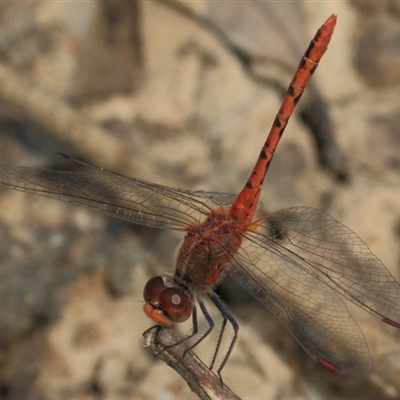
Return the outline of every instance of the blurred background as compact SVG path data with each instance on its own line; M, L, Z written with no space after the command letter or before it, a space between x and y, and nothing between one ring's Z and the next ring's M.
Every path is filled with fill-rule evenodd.
M316 30L332 12L338 14L338 23L330 46L287 129L273 161L262 198L266 213L296 205L311 206L325 211L357 233L399 281L400 208L400 68L400 3L391 1L293 2L130 1L116 2L103 0L79 2L0 2L0 164L70 169L82 168L54 154L59 151L114 171L174 187L237 193L241 189L255 161L293 73ZM152 399L197 398L174 371L151 356L144 347L142 332L153 324L142 312L142 289L149 276L173 271L175 250L182 234L139 227L65 203L0 188L0 399ZM348 306L366 336L375 365L372 372L359 378L336 375L313 363L278 320L227 279L219 291L240 324L239 341L223 374L225 383L243 398L340 399L394 399L400 397L400 332L353 306ZM195 351L208 364L215 345L214 337ZM179 329L183 335L190 330L190 322ZM218 312L210 310L218 322Z

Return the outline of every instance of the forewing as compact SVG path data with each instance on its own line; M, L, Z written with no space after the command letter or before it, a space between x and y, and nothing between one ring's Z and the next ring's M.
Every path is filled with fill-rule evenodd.
M331 217L315 209L300 207L293 207L270 215L259 224L256 231L248 231L242 246L235 257L230 273L234 278L244 282L250 292L280 318L310 355L320 362L326 361L337 367L340 373L357 374L367 371L371 364L367 346L360 330L349 314L345 305L335 291L344 295L373 314L390 323L400 321L400 286L381 262L370 251L365 243L354 233Z
M93 209L124 220L151 227L183 230L191 223L199 222L212 209L220 205L225 206L230 204L236 196L232 195L200 191L188 191L180 189L174 189L135 178L131 178L95 167L90 172L62 171L24 167L6 166L0 166L0 185L26 192L59 199Z
M298 260L300 267L369 312L385 321L400 324L400 286L383 264L370 250L366 244L351 230L328 215L316 209L304 207L292 207L270 215L262 222L256 235L249 234L262 247L266 248L272 243L279 250L283 248L285 252L285 257Z

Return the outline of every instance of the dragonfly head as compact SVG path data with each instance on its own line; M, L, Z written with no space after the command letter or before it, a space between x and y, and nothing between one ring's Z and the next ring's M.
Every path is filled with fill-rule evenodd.
M182 322L187 320L190 316L192 312L192 300L182 289L173 286L173 281L169 283L168 278L164 278L160 276L152 277L146 284L143 293L145 302L144 311L150 318L160 325L169 326L174 322Z

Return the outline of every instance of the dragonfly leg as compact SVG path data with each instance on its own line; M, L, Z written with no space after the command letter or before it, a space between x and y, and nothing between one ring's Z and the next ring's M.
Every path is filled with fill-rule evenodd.
M194 302L193 304L192 309L192 333L189 335L178 341L177 342L167 346L164 346L162 350L158 353L154 356L157 357L165 351L186 341L190 339L198 333L198 329L197 308ZM143 337L149 331L155 329L156 331L156 345L160 344L160 341L158 339L162 326L160 325L155 325L146 330L143 334ZM184 357L188 350L189 350L193 347L192 345L189 349L185 350L181 358L181 359Z
M225 329L226 321L229 321L232 326L234 333L229 345L226 353L217 371L217 373L220 379L221 387L223 383L221 373L222 369L224 368L229 358L236 343L238 337L239 325L233 316L214 291L208 293L210 298L223 316L225 323L223 323L223 328L219 337L216 352L220 346L222 339L222 335ZM213 362L215 361L213 358Z
M208 324L207 330L192 344L189 347L185 349L180 358L177 362L179 362L184 358L186 354L190 351L206 338L215 326L215 324L210 315L203 301L201 299L197 300L197 301L204 316ZM171 348L189 340L198 334L198 325L197 308L194 302L192 313L192 333L188 335L182 339L173 344L164 347L161 352L155 356L158 356L165 351ZM160 332L158 330L157 334ZM153 327L149 329L153 329ZM157 327L161 328L160 326Z
M223 315L223 319L220 332L218 335L217 343L215 348L212 360L210 366L210 370L212 370L214 366L217 356L218 353L221 345L225 330L228 319Z
M189 347L185 350L182 356L182 358L186 355L188 351L192 350L195 347L201 342L208 336L215 326L215 324L208 311L204 303L201 299L197 300L197 301L204 316L208 324L208 327L206 331ZM194 326L193 329L193 333L189 336L183 340L186 340L194 336L198 331L197 324L197 320L196 322L196 333L194 333ZM214 360L215 356L213 356Z

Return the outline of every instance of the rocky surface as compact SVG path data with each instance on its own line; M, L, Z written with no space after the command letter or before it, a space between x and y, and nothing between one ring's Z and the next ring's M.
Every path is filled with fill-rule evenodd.
M246 180L280 103L282 92L314 32L331 13L338 14L338 23L332 43L315 76L310 93L302 99L299 112L290 123L274 159L262 198L266 212L294 205L304 205L322 209L356 232L399 281L400 194L399 85L398 73L400 10L393 2L307 2L285 3L231 2L148 2L126 3L66 2L4 3L0 8L0 86L14 82L26 86L26 96L17 100L0 89L0 164L77 168L54 154L58 150L119 172L174 187L237 192ZM197 398L174 371L148 354L141 334L152 324L142 312L142 286L151 275L173 270L174 253L182 234L133 226L75 206L40 197L0 189L0 397L6 399L144 399ZM228 284L220 290L240 324L240 339L223 374L225 382L242 398L341 399L387 399L400 397L400 332L350 304L350 310L365 334L374 362L374 370L362 377L346 377L329 372L314 363L273 315L247 297L240 288ZM47 98L65 104L95 127L73 135L58 125L60 108L41 114L42 101L28 101L35 87ZM210 361L216 338L212 338L195 351L205 361ZM318 151L316 135L323 130L327 143ZM190 323L179 329L182 335L190 329ZM311 116L321 122L304 124ZM314 107L316 97L325 100Z

